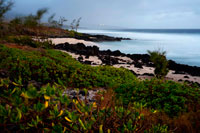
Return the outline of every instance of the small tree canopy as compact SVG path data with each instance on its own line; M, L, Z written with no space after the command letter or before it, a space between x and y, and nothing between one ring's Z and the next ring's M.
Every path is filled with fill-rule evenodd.
M155 68L154 72L157 78L162 78L166 76L168 72L169 71L167 67L168 67L168 62L166 58L166 51L160 52L162 51L158 50L156 51L148 51L148 52L150 56L150 61L152 61L155 66Z

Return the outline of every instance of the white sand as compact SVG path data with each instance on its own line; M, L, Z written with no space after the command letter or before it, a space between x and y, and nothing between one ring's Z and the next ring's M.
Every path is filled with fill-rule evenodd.
M72 44L82 43L86 45L87 46L98 46L98 44L93 42L81 40L76 39L72 38L48 38L48 40L51 40L54 45L55 43L55 45L67 42L67 43Z
M117 68L118 68L122 67L127 69L132 70L137 74L139 75L138 78L143 79L148 79L153 78L150 76L142 75L146 73L150 74L154 74L154 69L156 68L143 66L143 68L138 68L133 65L125 64L114 64L116 65L112 65ZM183 81L187 80L189 81L196 82L200 83L200 77L196 76L192 76L188 74L174 74L174 71L170 70L166 77L166 79L172 80L175 81L183 80ZM93 63L91 64L95 63L97 65L92 65L92 66L101 65L102 65L102 61L96 56L90 56L87 60L84 55L81 55L83 57L83 61L90 61ZM120 58L122 63L127 63L132 62L134 61L127 57L116 56L119 60ZM80 58L80 55L76 54L69 52L68 52L61 50L63 52L67 53L73 57L73 58L78 59L79 56ZM188 76L190 78L184 78L184 76Z

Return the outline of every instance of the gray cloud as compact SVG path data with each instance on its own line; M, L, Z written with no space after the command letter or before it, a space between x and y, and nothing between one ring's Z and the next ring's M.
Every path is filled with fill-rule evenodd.
M34 12L38 9L44 7L49 7L49 14L56 13L58 17L63 16L71 20L75 18L82 17L81 25L86 26L102 24L114 26L124 27L131 28L200 28L200 0L15 0L15 8L11 11L15 13L28 14Z

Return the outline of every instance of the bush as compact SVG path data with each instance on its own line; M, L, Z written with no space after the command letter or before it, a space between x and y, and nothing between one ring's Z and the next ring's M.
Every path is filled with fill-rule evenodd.
M45 50L41 51L36 49L35 51L25 51L17 49L10 48L0 45L0 69L6 69L10 74L12 79L19 79L20 76L25 84L26 83L31 80L36 80L34 81L45 83L43 84L58 82L60 80L69 86L80 87L89 87L87 88L96 87L112 87L120 85L120 84L129 82L137 78L129 71L125 69L118 69L113 67L103 66L97 67L93 67L88 65L84 65L80 63L67 54L56 50Z
M20 45L25 46L25 45L30 46L34 48L42 48L49 49L54 47L51 41L40 39L36 40L38 39L33 40L35 39L31 39L33 38L29 36L8 36L4 39L8 42L15 43Z
M176 116L182 113L183 112L193 111L197 111L200 103L200 89L196 87L190 87L190 86L186 84L182 84L171 81L165 81L157 79L150 79L152 80L147 80L139 82L136 81L132 83L127 84L123 84L114 91L117 93L117 97L123 99L123 102L126 106L129 102L133 102L136 101L145 105L150 108L156 109L162 111L164 111L167 115L171 117Z
M168 62L165 55L166 53L167 52L162 52L159 50L157 51L148 51L149 55L150 55L150 59L154 64L155 68L154 72L157 78L161 78L166 76L169 70L168 71L167 65L168 67Z
M56 85L50 86L49 84L39 89L39 90L30 85L25 89L19 80L17 83L9 81L8 79L0 79L0 90L4 90L0 94L1 99L0 112L0 126L0 130L3 132L9 131L14 132L55 132L96 132L131 132L158 131L166 131L167 127L159 125L157 126L151 123L147 123L144 116L134 104L130 104L128 108L122 107L124 106L118 104L117 100L108 101L110 106L100 106L105 101L99 101L99 104L95 102L88 104L84 101L77 100L73 100L62 94L64 90L63 86ZM111 103L117 103L115 105Z

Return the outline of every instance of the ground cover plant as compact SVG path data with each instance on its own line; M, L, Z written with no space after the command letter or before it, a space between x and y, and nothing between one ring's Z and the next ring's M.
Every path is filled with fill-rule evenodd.
M198 125L199 119L200 91L199 87L186 84L182 84L171 81L167 81L159 79L155 79L142 81L138 80L132 73L125 69L121 68L119 69L107 66L94 67L80 63L67 54L53 49L48 49L34 48L27 46L16 45L0 45L0 71L6 73L1 79L0 89L1 95L1 129L8 130L44 131L42 130L59 132L64 131L74 132L79 131L102 131L106 132L110 131L115 132L155 132L160 131L164 132L171 131L196 131L200 125ZM63 95L63 91L69 87L93 89L102 87L113 92L106 95L100 95L100 98L94 103L88 104L88 102L77 99L72 99ZM29 81L34 81L41 84L35 88Z
M136 80L136 77L132 73L127 70L122 68L118 69L111 67L106 66L94 67L88 65L84 65L80 63L67 54L52 49L48 50L36 49L30 51L30 49L26 51L13 48L7 48L6 46L0 45L0 69L4 69L10 75L10 79L15 80L22 79L23 84L27 84L29 81L34 80L43 84L56 82L57 84L61 80L66 85L76 87L113 87L119 85L119 84L128 82L132 80Z
M198 111L200 108L199 109L200 99L200 91L199 87L192 87L187 84L182 84L171 81L166 80L166 81L158 79L153 79L149 80L146 80L142 82L133 82L128 84L124 84L119 87L119 88L115 89L116 94L117 92L117 97L123 99L124 104L128 104L131 101L136 101L146 105L148 107L162 111L163 111L167 114L172 117L181 114L181 112Z
M25 89L23 85L18 80L18 83L12 82L8 79L1 79L0 84L1 93L0 94L0 103L1 101L0 110L0 127L1 131L7 132L11 131L19 132L17 131L36 132L59 132L57 133L66 132L121 132L166 132L168 127L166 125L154 124L147 122L145 116L141 112L141 106L136 106L136 104L131 104L126 108L118 102L109 94L110 99L105 107L100 104L107 102L104 100L102 100L102 95L98 103L94 102L88 105L86 101L80 101L79 99L73 100L69 98L65 95L63 95L64 87L57 84L50 86L49 84L38 89L30 85Z

